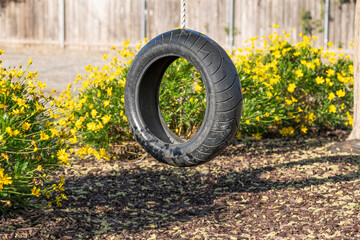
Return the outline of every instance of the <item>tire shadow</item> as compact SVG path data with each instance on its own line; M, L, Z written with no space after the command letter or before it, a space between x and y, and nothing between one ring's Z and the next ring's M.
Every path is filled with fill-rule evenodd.
M263 145L264 141L257 145L252 143L253 152L247 144L249 161L256 161L260 167L249 167L241 171L234 171L235 163L231 157L244 151L241 146L227 153L215 160L199 167L189 168L176 168L161 164L133 163L119 170L95 168L86 175L74 175L67 179L65 193L69 200L63 202L62 208L55 208L48 211L38 210L36 214L23 213L20 217L28 224L15 225L8 229L0 230L1 234L13 234L29 227L26 238L37 238L41 239L48 235L58 239L66 237L81 238L92 238L96 236L107 236L112 233L121 238L148 230L159 229L166 231L175 224L181 226L181 222L185 222L204 219L212 219L219 221L223 212L228 210L226 200L230 198L240 199L244 194L255 194L260 193L258 197L271 190L279 190L292 188L299 189L331 183L353 181L360 178L360 155L336 156L328 156L298 160L289 159L285 163L272 165L266 164L263 158L270 151L285 152L282 148L273 148L273 140ZM318 172L319 167L327 166L348 167L344 170L334 171L325 167L322 173ZM311 167L314 171L303 175L298 178L292 178L292 173L295 177L301 175L297 170ZM275 171L289 172L285 178L276 177ZM251 208L258 198L253 198L253 202L249 201L244 204ZM303 144L304 150L314 143L310 141ZM286 150L292 143L283 144ZM239 207L238 213L242 213Z
M333 183L356 180L360 178L360 156L331 156L304 160L238 172L234 171L228 171L224 174L210 171L206 173L192 169L184 169L165 167L157 169L139 168L117 172L112 172L104 176L97 176L89 175L82 178L69 179L66 194L70 198L62 207L68 211L56 211L57 216L66 219L65 230L71 235L82 232L90 237L104 233L119 232L137 233L145 229L165 229L172 223L185 222L195 218L209 217L218 219L222 211L226 208L226 204L219 199L223 197L237 193L256 193L265 192L273 189L277 190L291 188L302 188L313 185L322 185L326 183ZM353 165L358 169L347 174L337 174L323 178L310 177L298 180L283 181L264 179L262 175L278 169L285 170L300 166L306 166L328 163L342 163ZM61 232L54 232L53 236L60 236L65 233Z

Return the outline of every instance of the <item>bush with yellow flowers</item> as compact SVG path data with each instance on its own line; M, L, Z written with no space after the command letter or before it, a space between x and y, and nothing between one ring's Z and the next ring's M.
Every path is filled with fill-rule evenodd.
M313 129L348 128L352 127L353 69L352 61L341 53L337 54L326 49L313 47L316 37L311 37L300 35L302 41L294 44L289 40L290 34L285 32L281 35L275 33L263 38L262 42L256 37L250 39L248 48L238 49L230 54L238 71L244 97L242 119L239 126L238 135L253 136L258 139L268 135L288 136L302 134L306 134ZM81 81L81 87L77 93L71 85L53 102L59 109L60 114L73 136L70 140L72 144L78 144L78 148L74 152L80 156L93 155L97 158L110 159L109 148L115 144L120 145L132 139L124 111L124 89L127 73L134 57L140 48L142 43L134 50L130 50L127 41L120 50L116 50L104 56L110 63L101 67L88 65L85 69L89 72L83 76L79 75L74 83ZM200 126L206 109L206 96L204 87L199 74L189 62L180 58L170 65L164 75L159 91L159 97L160 109L165 122L174 132L183 138L189 139Z
M258 38L250 39L251 47L243 49L238 49L238 53L232 56L238 71L243 90L244 106L240 129L242 133L260 138L264 135L278 133L284 136L307 133L309 129L323 129L346 128L352 126L353 82L353 63L347 56L312 46L317 37L312 37L300 35L302 42L294 44L289 41L290 33L285 33L281 35L275 33L263 39L263 49L254 47L259 44Z
M110 159L108 152L110 147L115 144L119 145L133 139L131 135L125 114L124 103L124 89L126 76L133 59L135 53L129 50L128 46L129 42L125 42L122 50L116 50L114 46L110 55L105 54L103 58L105 61L111 59L110 63L101 67L88 65L86 68L87 74L77 76L73 86L71 83L51 104L57 107L62 120L67 123L67 127L74 136L69 139L70 143L76 145L74 152L77 156L82 157L91 155L97 158ZM81 82L81 88L72 87ZM141 45L136 48L139 50Z
M56 202L60 206L62 199L66 199L64 192L64 179L55 177L54 173L61 169L62 165L67 164L69 155L67 146L65 140L68 137L65 131L62 131L59 122L52 117L56 114L51 109L47 108L47 104L52 98L51 93L49 96L45 96L42 90L47 85L37 80L37 72L23 71L21 67L17 68L9 68L5 69L0 67L0 209L3 210L10 206L16 207L29 204L31 199L42 196L46 199L49 204ZM0 50L0 55L5 51ZM33 62L29 59L29 65Z

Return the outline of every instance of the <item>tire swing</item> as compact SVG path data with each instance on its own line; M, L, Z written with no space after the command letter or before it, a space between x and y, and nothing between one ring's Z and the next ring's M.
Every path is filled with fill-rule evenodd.
M222 152L230 142L237 131L242 109L242 96L240 83L237 71L231 59L223 48L210 38L198 32L184 28L184 19L182 16L182 28L166 32L153 39L142 48L135 58L128 72L124 93L125 97L125 110L129 125L135 138L144 149L156 159L164 163L175 166L185 167L198 165L207 162ZM182 139L169 129L164 120L159 107L159 89L162 78L169 65L178 58L182 58L191 63L200 74L204 84L206 93L206 109L202 124L194 136L187 141Z

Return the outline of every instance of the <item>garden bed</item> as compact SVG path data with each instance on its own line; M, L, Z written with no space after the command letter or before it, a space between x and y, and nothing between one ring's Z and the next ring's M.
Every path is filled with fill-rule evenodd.
M171 239L340 239L360 239L360 170L360 156L330 153L326 147L344 139L348 132L327 132L311 137L272 139L240 139L231 146L220 156L208 163L194 168L175 168L159 163L151 157L140 161L125 162L114 160L107 162L89 158L85 160L75 160L65 171L67 201L63 201L61 208L33 209L12 213L1 217L0 226L0 239Z

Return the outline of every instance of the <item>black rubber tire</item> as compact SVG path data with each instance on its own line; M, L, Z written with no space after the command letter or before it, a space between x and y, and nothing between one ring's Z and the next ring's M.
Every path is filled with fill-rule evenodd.
M186 29L178 29L164 33L153 39L141 49L135 58L128 72L125 88L125 111L131 129L136 139L144 149L156 159L164 163L182 167L199 165L210 160L220 153L230 142L237 131L242 109L242 96L240 83L236 68L227 53L217 43L201 33ZM187 141L180 138L167 127L159 109L159 87L164 73L170 64L178 58L183 58L190 62L200 74L205 86L207 101L205 115L201 126L195 135Z

